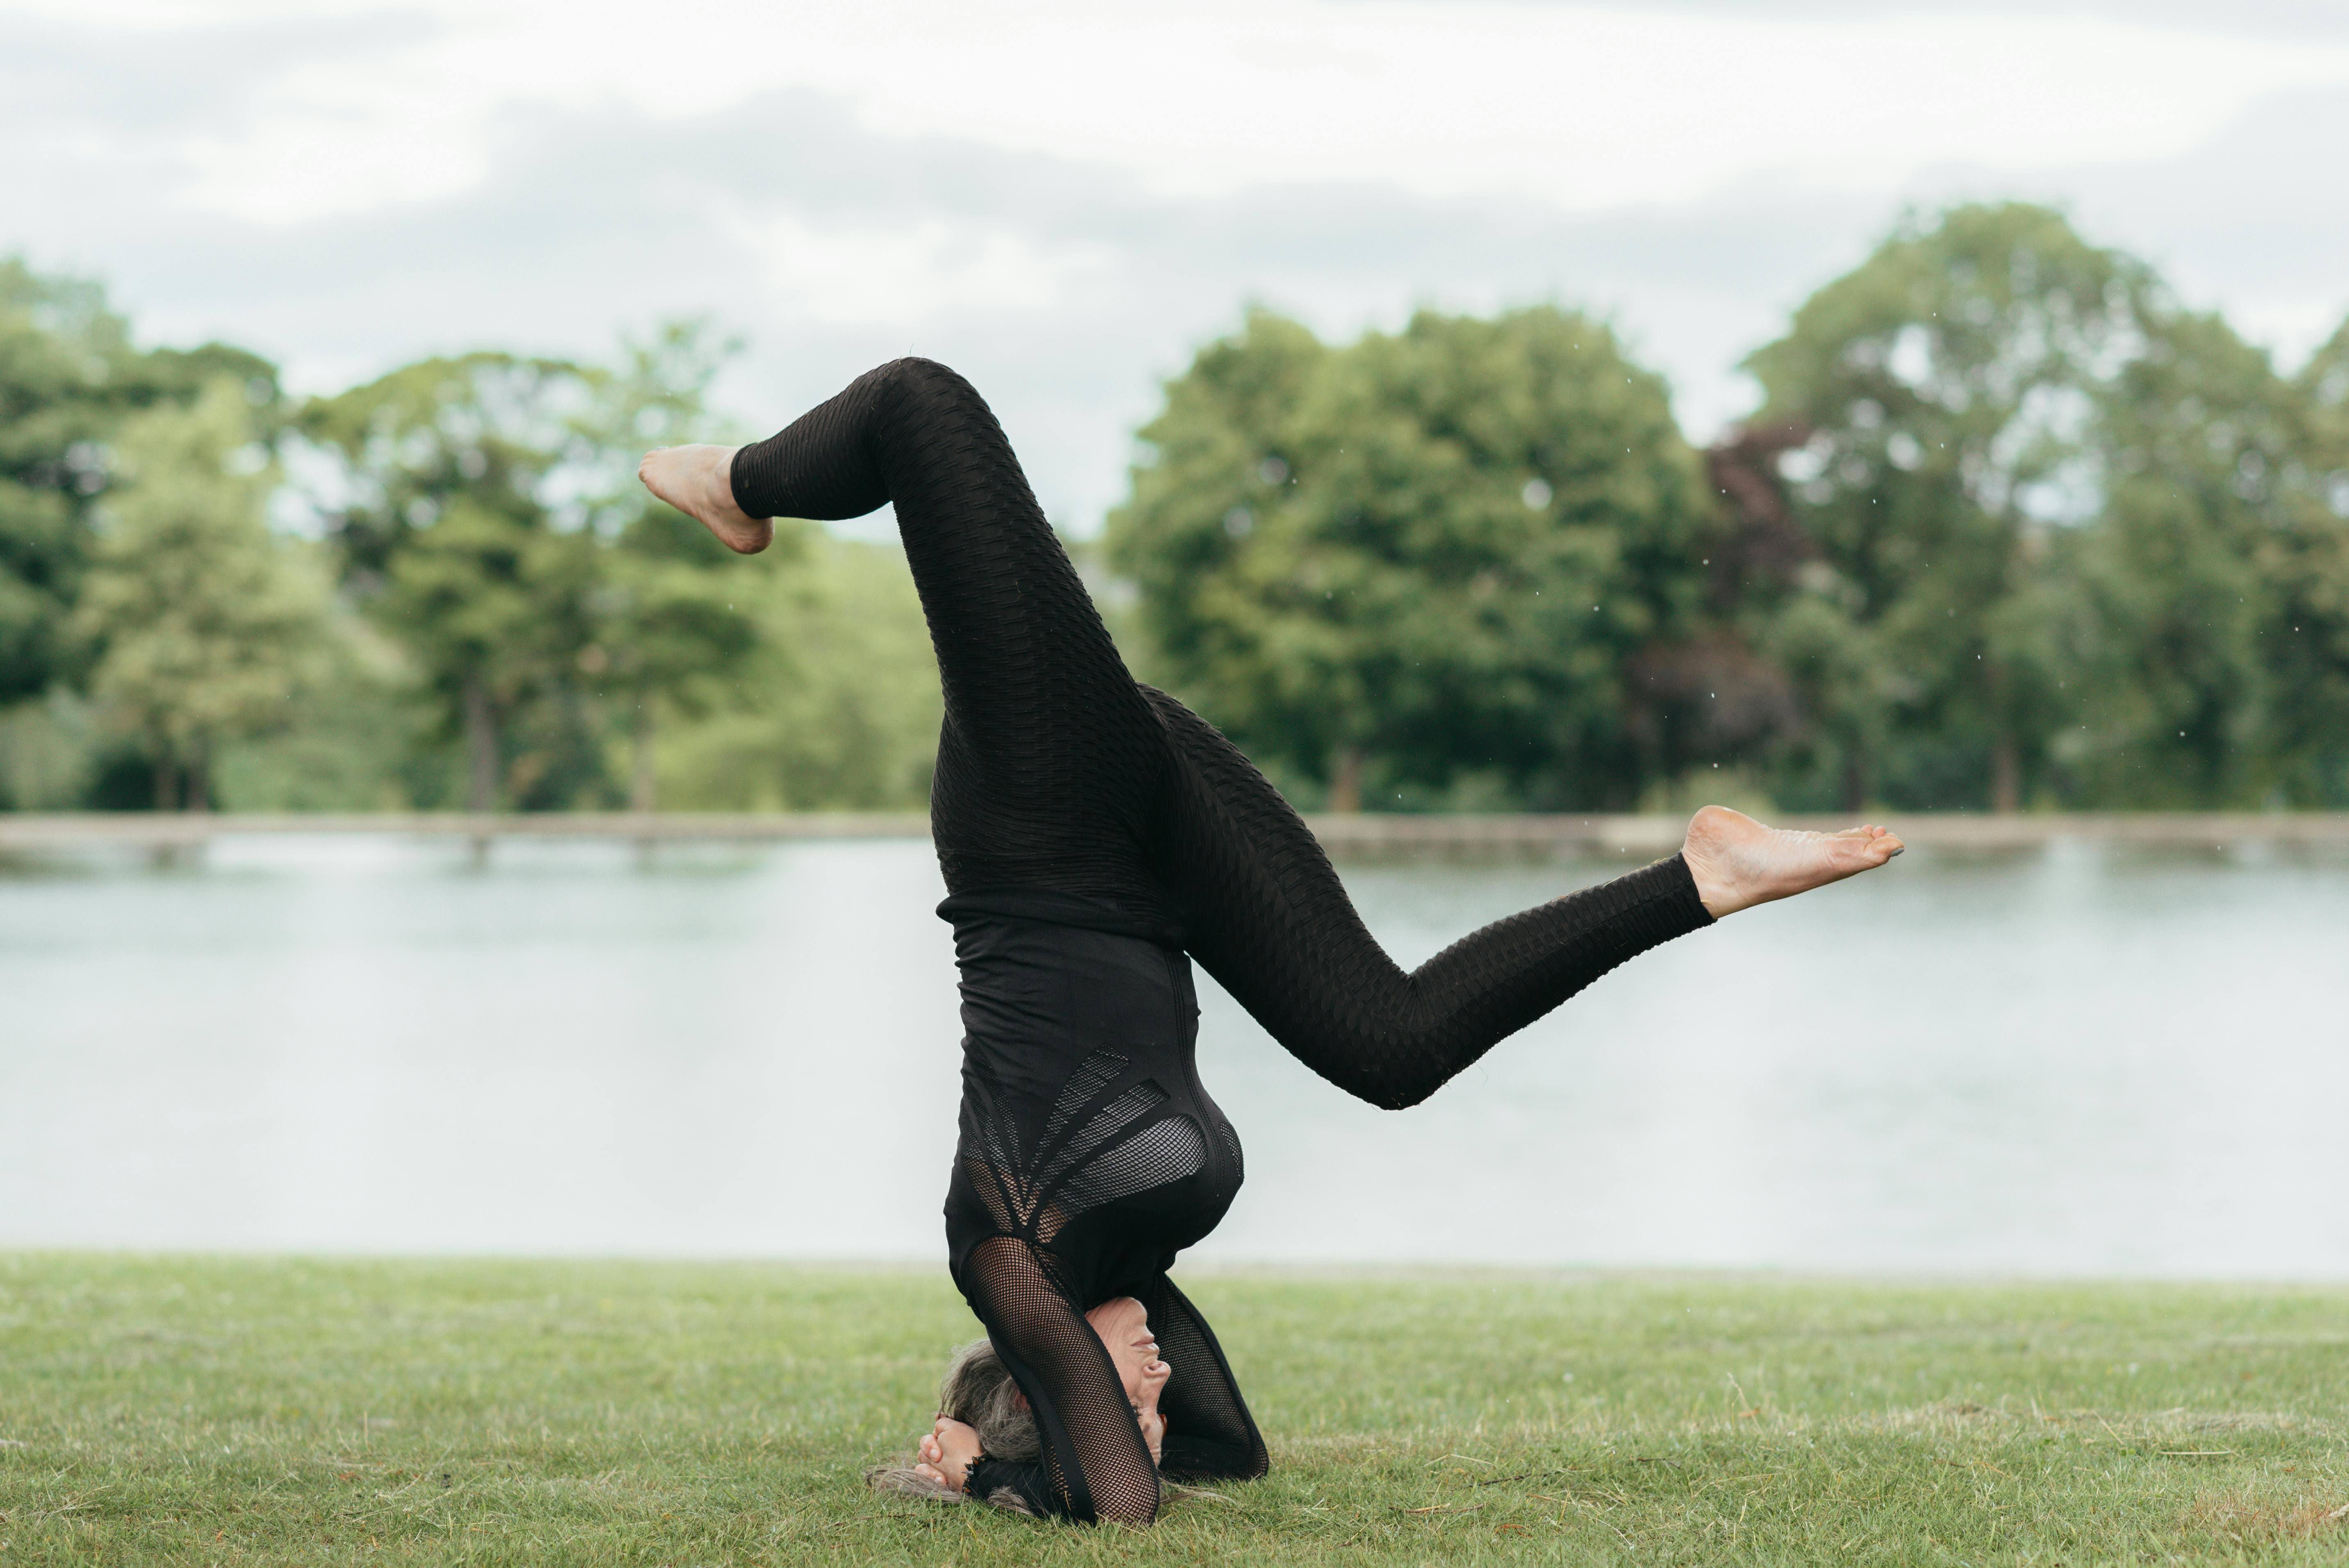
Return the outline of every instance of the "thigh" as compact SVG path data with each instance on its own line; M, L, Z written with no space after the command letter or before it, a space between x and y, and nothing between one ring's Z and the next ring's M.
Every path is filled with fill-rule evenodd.
M905 360L887 368L869 439L885 480L938 659L946 706L933 797L933 828L950 887L1030 886L1132 902L1147 878L1142 838L1165 774L1164 734L1125 665L989 407L966 379L930 361Z
M1133 902L1147 895L1143 831L1166 772L1164 732L1134 684L988 404L964 377L936 362L907 357L876 368L776 436L740 450L732 473L738 502L756 514L847 518L892 503L938 662L946 709L933 794L933 828L950 889L1030 887Z

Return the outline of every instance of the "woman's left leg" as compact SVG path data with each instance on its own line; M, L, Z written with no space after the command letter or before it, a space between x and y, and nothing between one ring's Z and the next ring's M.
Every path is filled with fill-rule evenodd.
M931 799L934 840L949 891L1035 888L1155 911L1160 901L1143 841L1169 771L1164 738L1038 502L994 414L968 380L936 362L908 357L877 367L771 438L735 450L722 476L700 471L697 461L722 449L687 449L647 458L646 481L738 549L760 548L763 518L846 519L892 504L936 655L946 707Z

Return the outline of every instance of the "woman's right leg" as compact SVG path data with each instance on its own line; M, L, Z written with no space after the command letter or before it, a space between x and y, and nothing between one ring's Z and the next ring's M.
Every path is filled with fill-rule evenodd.
M946 706L931 810L936 846L950 890L1029 886L1147 906L1157 899L1143 848L1143 829L1168 775L1164 737L1034 497L995 417L969 382L936 363L908 357L874 370L773 438L739 450L730 470L734 503L752 517L848 518L892 502L937 655Z
M1312 832L1235 746L1173 697L1149 692L1173 748L1174 776L1157 825L1156 861L1185 914L1191 954L1291 1053L1342 1089L1385 1108L1418 1103L1495 1046L1631 956L1712 923L1714 915L1878 866L1899 851L1899 840L1872 828L1837 837L1778 832L1715 808L1699 814L1684 853L1499 921L1466 936L1408 974L1390 958L1363 923Z

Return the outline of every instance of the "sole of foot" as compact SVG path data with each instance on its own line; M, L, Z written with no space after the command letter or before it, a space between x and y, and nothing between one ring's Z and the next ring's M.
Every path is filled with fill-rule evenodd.
M652 493L666 503L700 521L730 550L749 555L765 550L774 538L771 520L750 517L735 501L730 475L736 449L711 445L690 445L650 450L640 462L637 478Z
M1902 841L1884 827L1865 824L1836 834L1773 829L1727 807L1709 806L1698 811L1690 825L1682 853L1707 911L1717 919L1757 904L1782 899L1879 867L1902 851Z

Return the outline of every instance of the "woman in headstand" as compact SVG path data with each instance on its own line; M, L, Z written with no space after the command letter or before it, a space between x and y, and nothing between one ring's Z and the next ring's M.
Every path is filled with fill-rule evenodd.
M1268 1453L1209 1326L1166 1274L1178 1252L1211 1232L1242 1181L1241 1147L1195 1072L1194 957L1292 1054L1340 1088L1383 1108L1415 1105L1488 1050L1626 959L1733 912L1884 864L1901 846L1879 827L1828 836L1774 830L1720 807L1698 812L1679 855L1486 926L1407 975L1377 945L1308 828L1241 753L1195 714L1130 676L984 400L952 370L910 357L877 368L771 439L746 448L666 448L644 459L643 482L741 553L766 547L774 516L847 520L893 503L942 672L945 708L930 812L960 968L965 1037L960 1136L945 1212L952 1275L987 1330L1002 1399L1032 1418L1033 1439L983 1453L972 1410L950 1410L921 1443L922 1475L970 1495L1081 1520L1152 1521L1162 1478L1257 1478Z

